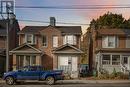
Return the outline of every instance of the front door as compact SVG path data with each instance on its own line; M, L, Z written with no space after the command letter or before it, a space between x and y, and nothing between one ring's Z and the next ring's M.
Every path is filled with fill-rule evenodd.
M130 70L130 56L123 56L123 64L126 68L127 67L128 70Z

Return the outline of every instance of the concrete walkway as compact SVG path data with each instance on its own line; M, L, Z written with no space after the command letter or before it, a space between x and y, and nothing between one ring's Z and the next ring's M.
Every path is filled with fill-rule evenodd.
M68 83L68 84L72 84L72 83L79 83L80 84L80 83L83 83L83 84L89 84L89 83L92 84L93 83L94 84L94 83L130 83L130 80L60 80L60 81L57 81L57 83L66 83L67 84ZM2 80L0 80L0 84L5 83L5 81ZM26 82L39 82L39 81L30 81L28 80ZM41 81L40 82L41 82Z

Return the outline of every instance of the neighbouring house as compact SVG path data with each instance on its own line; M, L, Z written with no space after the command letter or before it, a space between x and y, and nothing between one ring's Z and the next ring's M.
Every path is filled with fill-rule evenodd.
M6 43L7 45L6 40L6 34L7 36L6 31L7 20L3 19L1 19L0 22L0 73L1 73L5 72L6 60ZM20 30L18 22L15 18L15 17L12 16L10 20L9 29L9 50L11 50L18 46L18 45L17 42L18 44L18 39L17 32L21 31ZM12 66L11 68L12 64L12 58L10 55L9 62L9 70L11 70Z
M93 51L91 51L92 59L91 57L92 62L91 62L93 69L97 69L100 73L100 71L105 71L103 70L110 72L108 73L112 73L114 69L118 72L124 72L124 73L129 70L130 70L130 29L98 29L92 28L91 32L92 40L92 42L91 40L93 46L92 47Z
M19 37L19 46L11 51L10 52L13 56L13 68L14 70L27 65L40 65L47 69L52 70L50 69L59 70L63 70L71 75L72 78L77 78L78 76L78 68L79 60L81 53L83 53L80 49L82 31L80 26L56 26L56 21L54 17L50 17L50 25L48 26L27 26L25 27L18 33Z

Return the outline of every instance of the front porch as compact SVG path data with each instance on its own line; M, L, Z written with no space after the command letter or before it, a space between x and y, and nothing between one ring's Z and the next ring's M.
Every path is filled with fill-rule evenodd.
M97 53L96 56L96 67L99 72L103 69L104 70L110 72L108 73L112 73L115 68L116 72L120 72L127 73L124 71L130 71L130 54L128 53Z
M79 70L78 66L79 62L80 54L83 53L81 50L71 45L67 44L58 48L53 51L54 55L54 61L53 62L54 66L53 64L54 69L62 70L65 72L63 73L69 74L71 78L78 78Z
M24 66L33 65L41 65L42 58L43 52L42 52L38 49L36 49L36 48L32 46L27 44L24 44L16 48L9 52L13 55L13 70L15 70L19 69Z

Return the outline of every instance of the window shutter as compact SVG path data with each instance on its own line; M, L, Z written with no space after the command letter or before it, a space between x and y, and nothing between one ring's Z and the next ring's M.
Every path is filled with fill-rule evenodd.
M73 44L76 45L77 44L77 40L76 36L73 36Z
M108 46L108 37L107 36L103 36L102 39L102 47L105 48Z
M126 48L130 48L130 38L127 37L126 42Z
M67 36L64 36L63 39L63 43L64 45L67 44Z

